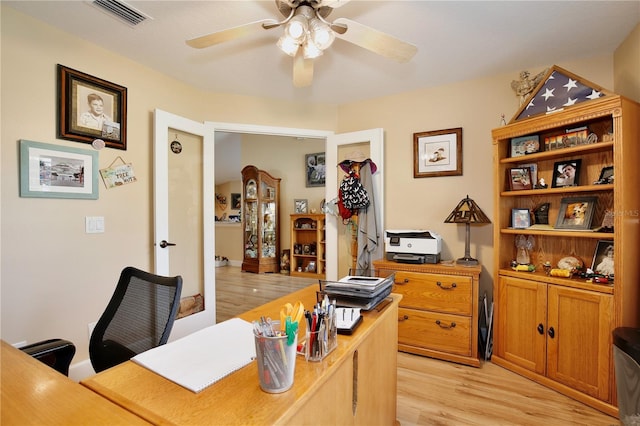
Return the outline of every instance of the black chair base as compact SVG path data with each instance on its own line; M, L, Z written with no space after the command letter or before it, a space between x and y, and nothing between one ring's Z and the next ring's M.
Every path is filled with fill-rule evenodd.
M68 377L70 364L76 351L75 345L69 341L61 339L49 339L19 348L24 352Z

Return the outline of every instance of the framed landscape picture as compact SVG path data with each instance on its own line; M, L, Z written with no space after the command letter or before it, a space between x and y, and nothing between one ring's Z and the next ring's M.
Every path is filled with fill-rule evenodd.
M98 152L94 150L88 150L30 141L20 140L20 196L36 198L59 198L98 199Z

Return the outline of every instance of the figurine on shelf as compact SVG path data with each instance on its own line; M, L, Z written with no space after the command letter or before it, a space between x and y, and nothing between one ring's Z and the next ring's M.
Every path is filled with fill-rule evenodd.
M548 186L544 178L540 178L536 186L536 189L546 189Z
M535 238L531 235L527 237L523 235L518 235L515 240L515 244L517 248L516 262L520 265L530 265L530 250L534 247L535 243Z

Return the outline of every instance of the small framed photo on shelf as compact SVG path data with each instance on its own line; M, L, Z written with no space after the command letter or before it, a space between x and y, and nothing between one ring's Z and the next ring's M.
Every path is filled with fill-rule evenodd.
M308 200L306 199L295 199L294 202L294 213L299 214L304 214L308 213Z
M614 244L613 240L599 240L596 246L592 262L591 269L596 273L609 276L614 275Z
M529 136L517 137L511 139L511 157L517 157L535 153L540 151L539 136L537 135L527 135Z
M523 229L531 227L531 214L528 209L512 208L512 227L518 229Z
M526 164L518 164L517 167L522 168L527 168L527 166L530 170L531 176L531 181L534 189L538 181L538 167L537 163L528 163Z
M509 188L511 191L524 190L529 190L533 188L531 174L531 169L528 167L509 168L508 171Z
M596 207L597 197L574 197L570 198L562 198L555 227L557 229L567 229L588 230L591 228L591 224Z
M564 161L555 163L553 172L552 187L556 187L579 186L579 175L582 159L576 159L574 160Z
M609 166L602 168L602 169L598 180L594 182L595 185L606 184L613 184L614 182L614 166Z

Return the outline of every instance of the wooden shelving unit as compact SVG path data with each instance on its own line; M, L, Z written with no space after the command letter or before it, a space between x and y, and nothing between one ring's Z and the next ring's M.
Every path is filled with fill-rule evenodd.
M291 228L291 255L290 262L291 268L290 275L302 277L324 279L326 270L325 257L325 214L292 214L290 222Z
M640 318L637 302L640 298L640 270L637 257L640 244L640 174L636 171L640 156L640 105L617 95L608 95L597 99L581 103L552 114L529 118L493 130L495 200L494 237L495 256L494 265L494 350L491 361L611 415L617 415L617 401L612 351L612 330L621 326L640 327ZM542 264L548 261L555 267L560 259L567 256L576 257L590 268L597 244L601 239L614 243L615 274L613 284L599 284L577 276L566 278L546 276ZM536 163L538 176L551 184L555 162L581 159L579 186L509 191L508 169L524 164ZM554 229L563 198L587 196L597 199L591 228L599 227L608 211L613 216L613 232ZM538 134L541 147L546 137L565 133L569 129L584 127L598 136L596 143L560 148L517 157L510 157L510 143L512 138ZM543 203L550 203L549 216L550 229L515 229L510 226L512 209L528 209L532 211ZM531 252L531 262L536 268L536 272L518 272L510 267L516 256L515 240L518 235L534 236L535 244ZM595 185L603 167L614 166L615 178L613 184Z

